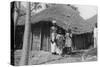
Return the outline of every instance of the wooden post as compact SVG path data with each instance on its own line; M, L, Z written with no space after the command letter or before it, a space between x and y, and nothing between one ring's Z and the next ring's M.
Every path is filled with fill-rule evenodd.
M94 48L98 47L97 46L97 39L98 35L97 28L94 28L94 36L93 34L94 40Z
M30 2L27 2L26 16L26 17L25 21L26 19L25 23L25 29L24 34L23 45L21 59L19 65L28 65L29 55L29 50L31 45L30 42L30 28L31 30L30 19L31 17L30 16L31 12L30 14Z

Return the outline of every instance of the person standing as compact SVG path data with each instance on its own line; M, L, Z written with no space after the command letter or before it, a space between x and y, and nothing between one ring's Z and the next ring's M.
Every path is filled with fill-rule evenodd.
M56 38L56 42L57 48L56 49L56 53L60 55L62 54L62 50L64 46L64 37L61 33L61 31L57 34Z
M72 50L71 46L72 48L72 41L70 37L70 34L67 32L65 35L65 46L64 50L63 50L65 54L70 54Z
M55 55L56 53L56 41L55 43L56 37L56 31L57 29L55 25L55 22L53 20L53 26L51 28L51 38L50 42L51 46L51 53Z

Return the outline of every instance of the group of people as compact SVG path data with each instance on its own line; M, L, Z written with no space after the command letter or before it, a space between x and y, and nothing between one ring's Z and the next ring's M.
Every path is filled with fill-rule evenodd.
M55 55L58 55L56 54L60 55L65 56L63 55L70 54L72 49L71 47L72 47L71 32L70 34L67 30L65 34L66 35L61 34L61 31L57 33L57 28L54 26L52 26L51 39L51 53Z

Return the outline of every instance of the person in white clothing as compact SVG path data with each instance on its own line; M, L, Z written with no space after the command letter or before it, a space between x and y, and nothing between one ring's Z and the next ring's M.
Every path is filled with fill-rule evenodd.
M56 34L56 28L57 27L53 26L51 28L51 44L50 42L51 46L51 52L52 54L56 54L56 44L55 40Z

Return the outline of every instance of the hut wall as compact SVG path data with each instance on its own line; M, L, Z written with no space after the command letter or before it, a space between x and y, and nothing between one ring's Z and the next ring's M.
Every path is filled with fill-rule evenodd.
M84 33L86 34L74 35L73 35L72 39L74 48L79 49L87 49L91 47L92 45L93 47L93 34L91 33Z
M42 34L41 39L41 49L46 51L50 51L50 41L49 43L50 37L50 26L48 24L50 23L46 22L48 23L44 23L41 28L41 36Z
M31 46L32 44L31 49L32 50L40 50L41 38L41 34L40 27L37 25L32 25L32 30L31 28L32 32L32 41Z
M31 28L32 32L32 45L31 49L33 50L37 50L40 51L38 50L50 51L50 23L47 21L40 21L40 22L33 24L32 25L32 30Z

